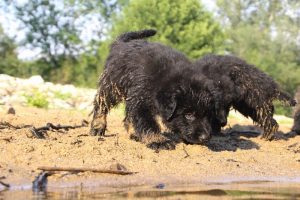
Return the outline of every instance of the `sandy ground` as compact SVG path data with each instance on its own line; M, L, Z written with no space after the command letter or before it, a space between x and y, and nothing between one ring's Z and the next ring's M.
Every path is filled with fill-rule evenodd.
M39 172L38 167L42 166L107 168L118 163L124 165L129 171L138 172L137 174L124 176L107 174L98 174L89 172L73 174L67 173L60 173L49 177L48 185L54 187L77 186L81 185L99 187L125 187L137 185L154 185L160 183L177 185L194 184L213 182L245 181L254 180L293 181L300 182L300 136L277 134L277 140L271 142L265 141L257 137L250 137L244 134L229 134L225 136L214 136L207 145L186 145L182 143L177 144L176 149L171 151L164 150L157 153L140 143L130 140L122 125L123 113L116 109L108 116L108 135L114 135L103 140L88 135L89 128L85 127L65 132L49 132L45 139L35 139L28 129L0 129L0 176L3 182L11 184L15 189L22 188L30 188L32 182ZM75 111L59 110L46 110L34 108L16 107L16 115L6 114L8 107L0 106L0 121L10 123L14 125L31 124L36 127L43 126L49 122L54 124L71 125L80 124L82 119L88 119L88 113ZM243 125L252 124L251 121L237 115L229 118L231 128L236 124ZM291 126L291 119L279 117L280 130L287 133ZM246 127L239 127L235 130Z

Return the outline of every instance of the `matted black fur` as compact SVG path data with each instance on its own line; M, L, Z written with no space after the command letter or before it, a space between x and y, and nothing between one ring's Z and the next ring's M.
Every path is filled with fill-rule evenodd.
M269 76L256 67L237 57L231 56L208 55L195 62L199 74L203 74L214 81L220 89L224 91L222 100L219 106L221 112L226 116L228 115L230 107L232 107L237 110L246 117L250 117L253 121L264 129L263 137L267 139L272 139L273 135L278 129L278 125L276 121L273 117L274 111L273 100L279 100L293 107L297 103L289 95L281 90L276 82ZM213 131L217 132L221 130L221 126L226 125L215 117L212 120Z
M295 133L300 134L300 103L299 105L300 101L300 87L298 87L298 89L295 95L295 99L298 101L298 105L296 107L294 111L294 123L292 129L292 131L297 132Z
M94 102L93 119L91 125L91 135L104 135L107 123L106 116L110 109L121 102L125 102L126 108L125 126L132 124L134 130L132 137L139 141L146 143L148 147L156 149L159 148L171 149L175 147L173 143L162 136L160 127L157 121L157 115L161 118L163 123L169 130L180 134L185 141L192 143L201 143L205 141L209 138L211 132L211 128L209 120L215 107L217 101L221 98L212 81L199 74L195 74L193 70L192 63L182 54L171 48L158 43L149 42L141 39L155 34L155 30L144 30L142 31L125 33L118 38L111 46L110 52L106 62L104 70L99 80L98 89Z

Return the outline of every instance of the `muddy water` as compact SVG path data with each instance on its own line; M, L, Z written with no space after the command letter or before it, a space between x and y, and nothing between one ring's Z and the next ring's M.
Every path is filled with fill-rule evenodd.
M142 199L300 199L300 182L284 182L262 181L236 181L234 182L224 181L222 182L218 182L194 185L186 185L180 186L159 184L155 186L145 186L117 187L110 188L86 187L82 185L78 187L56 188L52 186L48 187L46 191L33 192L29 186L11 188L10 190L4 190L0 191L0 200L5 199L73 199Z

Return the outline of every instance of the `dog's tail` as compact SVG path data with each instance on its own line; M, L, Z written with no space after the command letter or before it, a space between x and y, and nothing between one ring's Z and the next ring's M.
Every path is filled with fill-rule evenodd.
M123 34L118 37L117 41L125 42L129 42L129 41L137 39L141 39L153 36L156 34L156 30L150 29L145 29L147 30L143 30L134 32L128 32Z

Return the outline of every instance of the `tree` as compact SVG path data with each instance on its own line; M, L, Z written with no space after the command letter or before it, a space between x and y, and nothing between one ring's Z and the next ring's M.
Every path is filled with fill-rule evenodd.
M2 26L0 26L0 60L1 58L0 67L0 74L3 73L11 75L15 74L19 75L23 72L22 71L20 67L20 63L17 56L16 51L16 45L13 40L8 37L4 32Z
M288 0L283 1L271 0L216 0L219 7L219 15L221 20L226 28L226 32L229 38L227 41L227 51L245 59L249 62L254 64L276 79L284 89L292 93L300 83L300 78L295 74L300 74L300 61L299 57L300 43L299 39L300 35L299 29L300 15L299 11L300 5L300 1Z
M218 23L214 21L213 17L206 11L198 0L188 0L184 1L178 0L131 0L128 4L124 6L122 11L112 20L113 24L111 31L111 38L114 38L122 32L145 29L146 28L154 28L159 32L155 37L155 41L159 41L187 54L191 58L198 58L205 54L215 52L221 52L223 48L224 35Z
M49 0L34 0L26 2L28 3L24 6L16 6L16 15L19 20L22 21L26 29L26 38L23 45L27 45L31 47L40 49L42 58L53 68L58 68L60 64L59 63L59 59L62 57L71 56L75 56L79 51L78 47L81 43L77 29L75 28L74 19L74 10L69 7L64 7L64 5L56 5L53 1Z
M89 20L90 13L85 13L81 8L87 8L84 1L75 1L39 0L26 1L22 3L16 0L10 1L6 0L6 8L10 7L10 10L22 24L21 28L26 34L24 40L19 45L23 47L41 51L37 58L32 62L30 62L30 69L34 69L46 79L54 82L67 83L72 83L78 85L91 85L92 80L94 86L96 82L98 63L94 58L100 58L96 54L95 46L99 45L99 38L95 38L90 41L83 41L81 36L86 27L84 26ZM95 3L96 1L90 1Z

